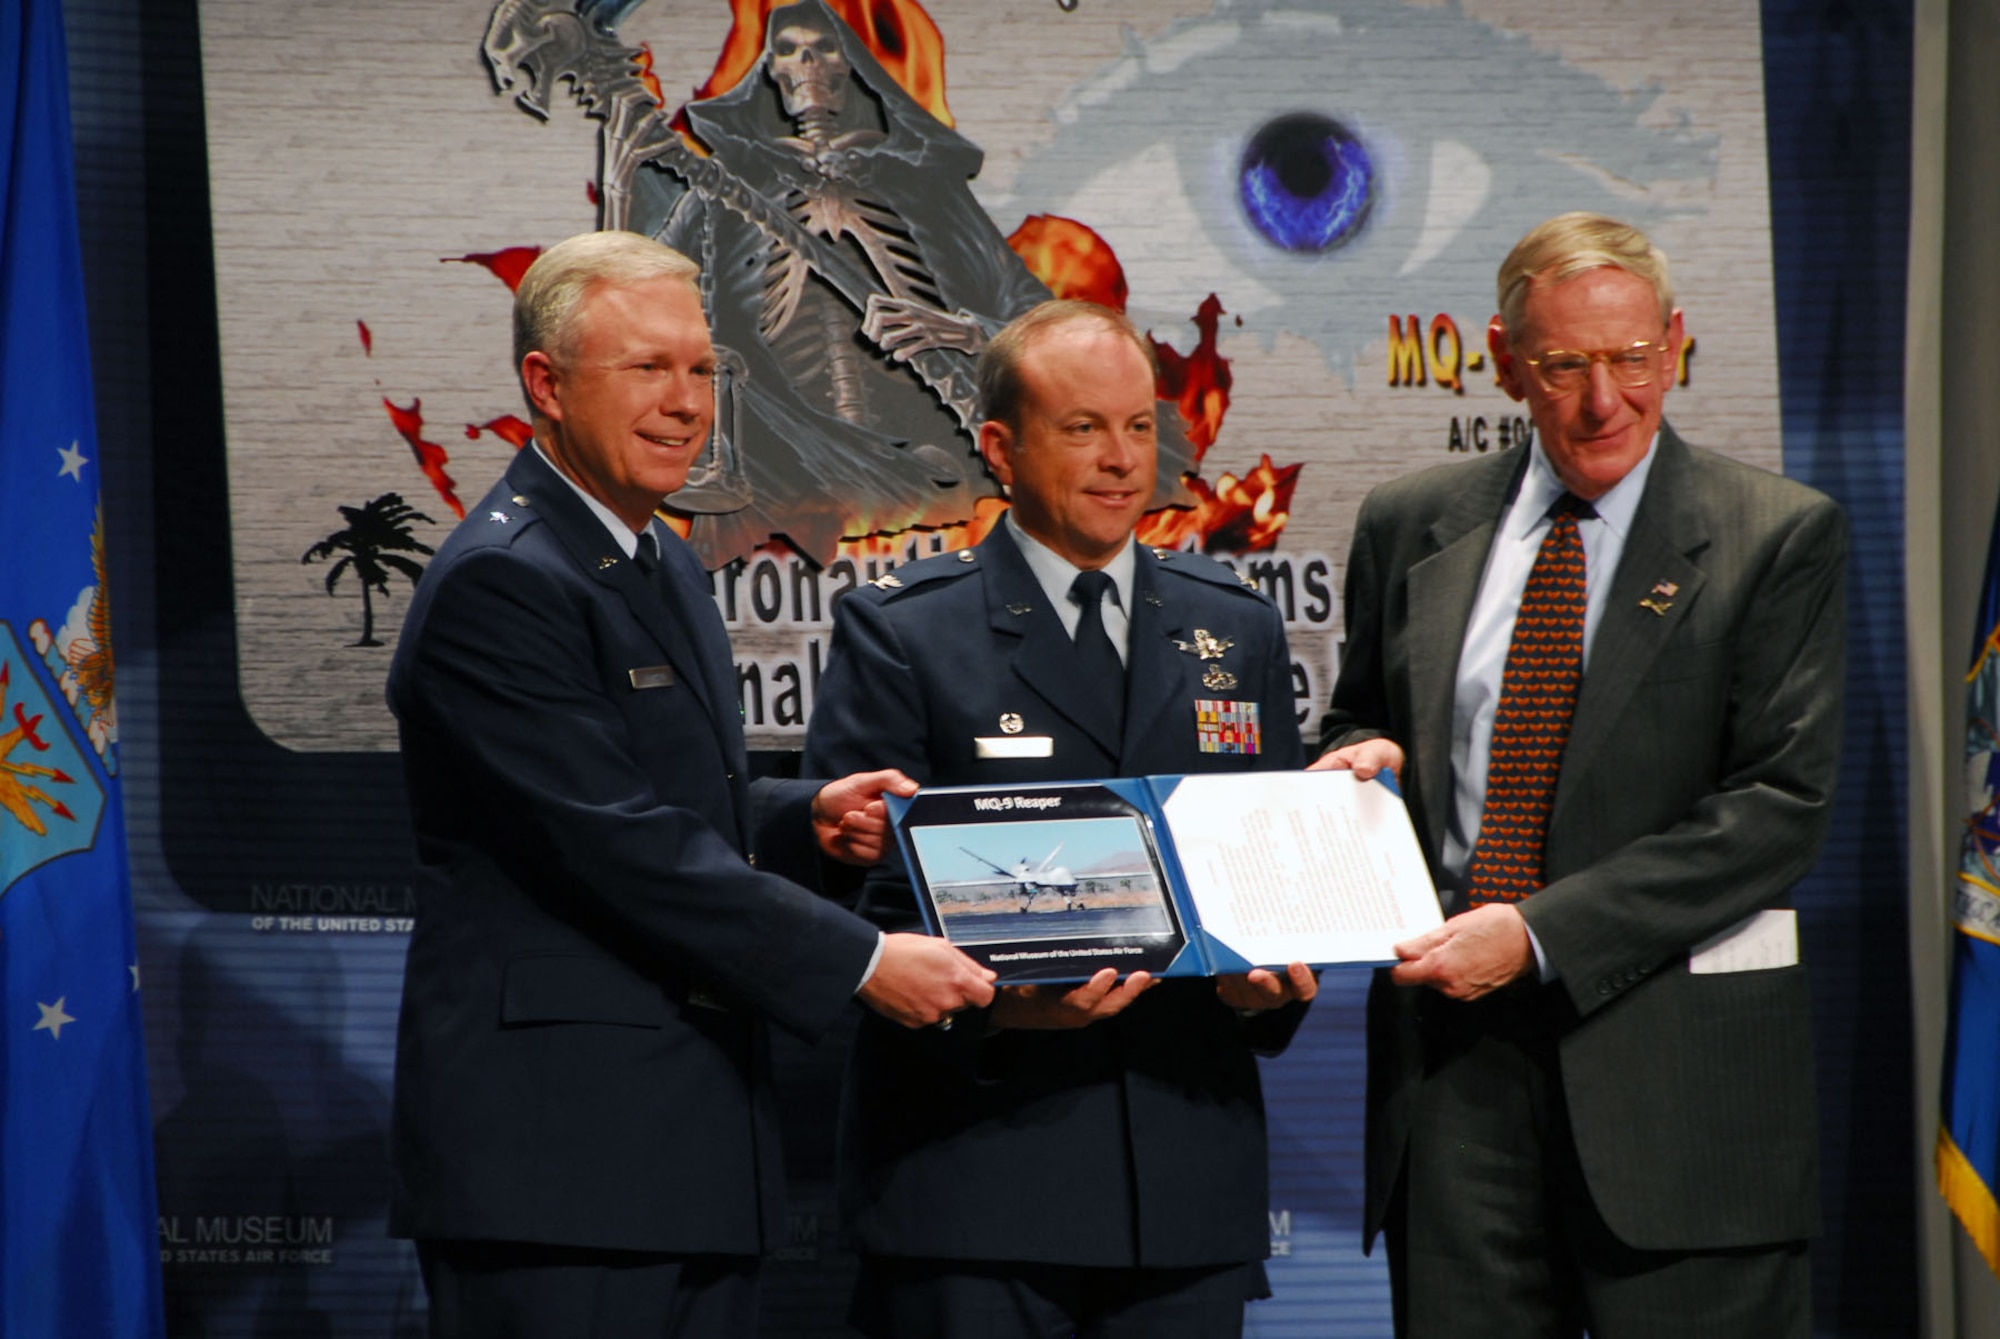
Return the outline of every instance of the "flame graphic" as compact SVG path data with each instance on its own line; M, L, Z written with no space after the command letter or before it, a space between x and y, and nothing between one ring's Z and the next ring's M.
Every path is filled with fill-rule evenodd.
M649 44L642 42L638 49L638 54L634 61L634 66L636 75L656 105L664 107L666 101L662 87L654 68L655 59Z
M1216 439L1229 405L1233 378L1229 361L1218 354L1216 345L1219 320L1224 310L1213 292L1200 305L1192 320L1200 335L1195 351L1185 356L1159 340L1152 341L1160 366L1159 397L1177 403L1187 424L1189 440L1196 449L1196 465Z
M973 518L966 522L933 530L911 529L893 533L843 539L837 548L837 557L848 558L860 563L867 560L900 559L914 537L934 535L942 537L940 552L949 552L977 545L985 538L1009 507L1006 501L995 496L976 500ZM919 543L919 556L927 556L931 551L930 541L924 540Z
M421 399L413 397L412 405L406 409L396 405L385 397L382 402L396 430L409 445L420 467L440 496L461 521L465 516L465 509L455 493L455 482L445 471L448 455L442 446L423 438L424 425L421 409Z
M474 441L484 433L491 433L512 445L517 450L523 449L532 438L533 432L532 426L515 415L507 414L480 424L465 424L465 437Z
M523 276L542 251L539 246L516 246L489 253L468 253L461 256L440 258L441 263L464 263L481 265L506 284L510 292L516 290Z
M934 21L916 0L828 0L829 8L852 29L899 86L947 127L956 124L945 102L944 41ZM734 88L762 57L767 16L788 0L729 0L734 22L711 76L694 94L695 101L717 96ZM691 133L678 111L672 122L692 142Z
M1248 553L1273 549L1289 518L1289 511L1301 464L1275 468L1268 455L1261 456L1258 464L1240 480L1225 472L1212 489L1196 475L1187 475L1184 481L1200 501L1193 509L1168 509L1147 515L1136 532L1142 543L1178 549L1193 539L1204 552Z
M1031 273L1049 288L1054 297L1089 300L1121 312L1125 310L1129 290L1122 268L1111 246L1096 232L1078 221L1055 215L1029 215L1006 240L1009 247L1022 259Z

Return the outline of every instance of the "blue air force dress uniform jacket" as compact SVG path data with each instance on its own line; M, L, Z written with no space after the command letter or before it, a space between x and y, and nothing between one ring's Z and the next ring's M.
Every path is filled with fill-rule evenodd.
M1282 1049L1304 1012L1299 1005L1246 1021L1219 1002L1210 980L1166 980L1116 1018L1077 1031L986 1031L976 1013L951 1030L892 1031L865 1017L852 1055L842 1114L839 1155L842 1209L867 1254L1114 1267L1184 1267L1260 1261L1268 1254L1266 1138L1255 1054ZM1273 606L1220 565L1197 555L1139 550L1131 613L1126 725L1116 738L1076 673L1073 643L1003 524L977 549L920 561L847 595L837 607L832 652L809 729L806 768L814 775L893 765L926 785L1035 782L1153 774L1294 769L1303 764L1283 625ZM1261 742L1251 755L1204 751L1196 736L1199 699L1241 704L1259 723ZM916 903L899 866L874 869L861 893L863 913L885 927L914 928ZM1044 757L979 758L978 738L1048 739ZM1198 629L1231 643L1219 657L1203 660L1195 647Z
M418 588L390 674L389 701L399 720L422 872L398 1037L392 1139L394 1233L415 1238L496 1240L677 1253L758 1253L783 1239L782 1171L764 1020L811 1038L843 1014L872 956L875 929L824 899L745 862L758 819L808 851L811 786L749 787L729 644L697 561L671 536L662 559L670 581L649 582L562 478L531 448L443 545Z

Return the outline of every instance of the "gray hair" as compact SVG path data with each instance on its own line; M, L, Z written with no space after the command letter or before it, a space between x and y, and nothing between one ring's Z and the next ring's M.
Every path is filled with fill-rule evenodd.
M1519 336L1528 293L1532 285L1559 283L1590 270L1607 267L1620 269L1650 284L1658 300L1663 326L1671 319L1674 303L1667 257L1640 229L1602 215L1579 211L1566 213L1539 224L1518 242L1501 266L1497 280L1498 310L1510 341Z
M680 278L699 292L700 267L684 255L648 237L633 232L605 231L574 235L543 252L527 270L516 290L513 311L513 349L516 371L530 352L541 351L558 360L574 351L576 317L584 297L595 284L632 285L662 277Z

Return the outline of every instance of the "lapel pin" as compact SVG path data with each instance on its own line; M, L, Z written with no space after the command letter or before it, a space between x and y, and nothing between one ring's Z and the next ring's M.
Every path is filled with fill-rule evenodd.
M1156 607L1160 607L1164 604L1162 598L1156 593L1148 591L1144 597L1145 601L1150 605Z
M1679 589L1678 584L1670 581L1663 580L1656 583L1647 597L1642 598L1639 602L1639 606L1652 612L1657 616L1664 616L1672 606L1672 597L1676 595Z
M1026 603L1012 603L1007 606L1009 612L1014 615L1021 616L1031 613L1034 605Z
M616 566L620 560L616 557L611 555L604 555L599 558L597 565L597 570L602 571L609 569Z

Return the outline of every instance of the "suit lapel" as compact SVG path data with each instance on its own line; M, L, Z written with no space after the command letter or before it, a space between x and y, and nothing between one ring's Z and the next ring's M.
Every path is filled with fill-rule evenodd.
M1664 426L1655 459L1599 624L1594 635L1561 772L1551 827L1559 823L1567 796L1586 776L1637 686L1650 669L1700 591L1706 576L1692 558L1709 543L1706 523L1695 503L1689 472L1692 464L1686 445ZM1672 597L1656 596L1654 588L1664 582L1675 587ZM1640 600L1651 600L1657 608L1642 607Z
M1178 601L1171 601L1157 574L1159 559L1143 544L1136 551L1133 607L1130 613L1128 652L1128 690L1123 747L1117 752L1120 759L1139 753L1145 741L1166 737L1155 733L1159 719L1175 705L1185 685L1184 657L1174 643L1188 636L1186 611Z
M990 627L996 634L1020 640L1011 660L1015 673L1050 705L1116 760L1120 744L1098 706L1099 697L1077 674L1074 644L1004 524L996 526L980 547L987 560L982 566Z
M664 595L626 556L602 523L533 448L528 447L518 454L506 477L518 496L526 498L563 545L575 563L598 584L622 598L640 627L659 645L681 681L694 692L712 718L715 713L712 691L692 632L669 610Z
M1524 450L1504 468L1498 462L1481 470L1429 528L1424 541L1431 552L1410 566L1407 579L1408 606L1403 638L1407 647L1413 728L1416 769L1432 850L1442 849L1446 818L1452 810L1451 747L1456 675L1462 646L1497 525L1514 494L1526 466L1527 454Z

